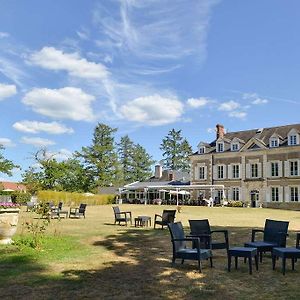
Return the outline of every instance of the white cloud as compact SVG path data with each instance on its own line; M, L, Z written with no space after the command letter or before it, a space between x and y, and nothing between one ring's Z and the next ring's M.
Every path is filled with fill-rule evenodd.
M245 119L247 115L247 114L246 112L238 111L231 111L229 114L230 117L232 117L240 119Z
M261 97L257 94L255 93L244 93L243 95L243 99L250 100L253 105L257 105L266 104L270 101L269 100Z
M216 131L216 129L214 128L207 128L207 133L215 133Z
M4 99L5 98L10 97L16 94L17 92L16 86L15 85L3 84L0 83L0 101Z
M146 124L152 126L156 126L163 125L175 122L179 120L183 112L184 105L178 100L170 98L166 98L156 94L150 96L140 97L133 100L122 106L121 105L120 111L123 117L131 121Z
M74 77L82 78L87 79L104 79L108 76L108 72L106 68L103 64L92 62L80 57L80 56L77 52L73 53L66 53L53 47L43 47L40 51L33 53L30 57L30 62L34 64L50 70L54 70L57 71L62 70L66 71L70 75Z
M13 124L13 128L19 131L29 133L34 133L45 132L51 134L73 133L75 131L71 128L69 128L64 125L57 122L50 122L48 123L35 121L31 121L23 120L25 121L20 121Z
M221 103L218 109L222 111L232 111L240 107L240 104L238 102L231 100L230 101Z
M57 119L69 119L78 121L81 120L86 121L90 121L94 119L94 116L91 104L95 99L95 97L82 91L80 88L68 87L58 89L36 88L26 94L22 100L24 104L29 106L37 113Z
M0 145L4 146L5 147L13 147L16 145L10 140L12 139L6 138L0 138Z
M5 32L0 32L0 38L5 38L10 36L9 33Z
M187 103L190 107L195 108L203 107L210 103L211 101L208 99L204 97L199 97L201 98L189 98L187 101Z
M46 153L46 157L49 158L54 158L59 161L66 160L72 157L72 152L66 149L63 148L58 151L47 151Z
M32 145L39 148L44 147L50 146L55 144L55 142L48 139L46 139L38 137L22 137L21 140L22 143Z

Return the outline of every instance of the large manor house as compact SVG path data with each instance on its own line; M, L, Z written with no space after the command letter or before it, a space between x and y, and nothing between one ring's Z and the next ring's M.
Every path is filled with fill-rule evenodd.
M300 124L298 124L226 133L223 125L218 124L216 127L216 138L212 143L200 142L198 146L198 151L191 156L191 185L212 185L223 184L225 188L226 199L236 200L240 200L253 207L283 207L299 204L300 198ZM220 190L215 197L223 198L224 194Z

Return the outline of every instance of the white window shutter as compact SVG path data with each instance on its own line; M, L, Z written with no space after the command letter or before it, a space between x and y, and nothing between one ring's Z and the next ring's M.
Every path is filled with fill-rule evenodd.
M290 195L290 188L291 187L287 186L285 188L285 202L290 202L290 197L289 199Z
M283 161L278 161L278 173L279 177L283 177L282 162Z
M280 186L279 189L279 202L283 202L283 186Z
M248 164L250 163L246 164L246 178L250 178L250 164Z
M218 169L217 171L218 166L216 165L214 165L213 168L213 179L217 179L218 177L217 178L217 173Z
M262 164L260 163L258 163L258 178L259 178L263 177L262 170Z
M270 178L271 176L271 162L267 162L267 173L266 171L267 175L267 178Z
M266 202L271 202L271 187L267 187L266 192Z
M233 177L233 176L232 172L233 168L231 164L229 165L228 166L228 179L232 179Z
M207 166L204 166L204 180L207 180Z
M228 191L228 200L233 200L233 191L231 187Z
M242 177L243 168L242 164L239 164L239 177L237 178L241 179Z
M197 164L195 168L194 171L195 169L194 174L194 178L195 180L199 180L199 167Z
M223 165L223 178L226 179L227 177L227 169L226 165Z
M289 167L289 161L285 161L284 164L284 175L285 177L289 177L290 176Z

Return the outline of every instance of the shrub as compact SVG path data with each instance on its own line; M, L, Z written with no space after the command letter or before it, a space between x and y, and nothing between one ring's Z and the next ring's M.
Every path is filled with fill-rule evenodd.
M32 196L28 193L20 192L14 192L11 194L11 198L12 202L20 204L25 204L30 201L31 197Z
M237 201L229 200L227 206L230 207L243 207L245 206L243 202L241 201Z
M99 195L95 195L87 196L86 194L71 192L60 192L56 191L44 190L45 191L40 191L37 193L37 197L39 201L46 202L53 202L54 204L58 204L61 200L65 205L70 206L77 206L81 203L85 203L89 205L101 205L110 204L114 203L115 197L115 195L111 194Z

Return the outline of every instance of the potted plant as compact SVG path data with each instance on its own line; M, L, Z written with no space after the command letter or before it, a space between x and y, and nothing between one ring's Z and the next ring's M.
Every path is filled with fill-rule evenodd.
M14 203L10 202L0 202L0 244L9 244L12 242L11 238L15 233L17 229L17 225L18 221L20 208L19 204Z

